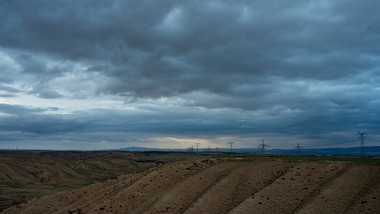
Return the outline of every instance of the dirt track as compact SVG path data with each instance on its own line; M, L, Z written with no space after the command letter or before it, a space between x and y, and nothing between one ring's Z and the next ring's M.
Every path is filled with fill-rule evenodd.
M376 165L357 164L342 162L297 162L275 161L242 161L200 160L171 163L140 173L125 175L102 183L94 184L78 190L57 193L39 198L6 210L2 213L379 213L380 183L380 167Z

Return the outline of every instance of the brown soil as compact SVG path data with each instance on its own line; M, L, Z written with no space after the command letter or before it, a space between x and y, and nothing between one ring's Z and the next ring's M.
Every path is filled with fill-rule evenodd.
M378 165L355 164L344 162L311 162L269 161L247 161L211 159L206 160L186 161L170 163L139 173L123 175L102 183L93 184L77 190L60 192L49 195L6 209L2 213L119 213L379 213L380 183L380 169Z
M334 179L330 184L326 185L316 197L312 198L312 200L303 207L297 213L304 214L308 214L337 213L347 213L352 206L347 207L347 202L353 202L358 200L357 195L364 191L368 188L373 186L380 175L379 171L379 167L371 166L354 166L349 169L345 171L342 175ZM361 202L362 198L358 201Z
M118 175L125 174L156 166L155 162L138 162L131 160L127 160L124 158L99 158L83 159L40 157L27 158L25 157L0 157L0 211L4 208L24 202L33 198L38 197L60 191L73 189L96 182L102 181Z
M222 213L226 213L231 210L242 202L247 198L254 194L275 180L289 169L294 164L287 162L262 162L251 163L242 163L233 171L218 182L207 192L200 197L198 199L185 213L216 213L214 214Z

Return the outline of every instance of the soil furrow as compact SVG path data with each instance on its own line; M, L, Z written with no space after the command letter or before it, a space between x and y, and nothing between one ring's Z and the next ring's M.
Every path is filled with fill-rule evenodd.
M99 183L87 186L78 190L61 192L42 197L17 206L19 209L16 213L67 213L73 208L71 207L76 207L81 209L85 209L85 206L90 205L94 206L98 202L104 201L104 199L108 196L103 194L109 192L122 184L121 180L113 179L114 180L109 180L103 183ZM134 173L130 175L126 176L120 176L121 179L124 180L123 178L127 176L129 180L139 179L137 178L142 176ZM5 210L4 213L13 213L12 207L11 209Z
M130 176L121 176L116 179L110 180L99 185L98 188L94 186L87 189L83 191L79 190L76 194L80 199L65 208L63 213L67 213L73 210L80 209L84 212L88 211L94 208L98 204L102 202L108 198L116 194L126 188L132 185L140 179L147 174L137 173L139 174L134 174ZM112 183L116 182L118 183L112 184L106 184L111 181ZM90 191L96 189L96 191Z
M307 162L308 163L299 163L283 176L278 179L274 182L243 202L231 211L230 213L268 213L272 214L277 213L292 213L293 210L301 204L311 195L316 191L326 182L331 178L337 175L346 165L345 163L330 162L320 163L315 162L311 163Z
M380 211L380 166L371 166L371 174L372 180L368 183L367 187L363 188L363 191L359 193L355 199L350 205L344 212L349 214L362 213L368 214L379 213Z
M297 213L302 214L307 214L340 213L345 213L346 208L351 202L359 193L372 179L371 174L372 166L353 166L342 174L341 176L335 178L327 185L323 186L321 192L313 198L313 200L303 206Z
M218 213L258 213L263 214L294 213L377 213L380 209L380 165L358 164L336 161L307 162L275 160L271 161L260 161L207 159L205 160L185 161L170 163L143 172L124 175L104 182L91 185L72 191L66 191L49 195L11 207L2 212L6 214L16 214L52 213L56 214L107 213L183 213L187 214L200 213L214 214Z
M260 190L287 171L287 170L292 164L288 162L249 162L247 163L242 163L242 166L236 169L222 180L215 185L205 194L201 197L185 212L186 214L195 213L226 213L242 202L248 197Z
M216 163L215 161L206 160L202 161L191 161L175 163L169 165L152 171L148 174L129 187L120 192L114 196L107 199L93 208L89 213L141 213L145 207L149 207L160 198L161 194L174 185L188 178L202 170L207 168Z
M226 162L215 165L204 170L175 185L175 186L164 193L153 207L145 213L162 213L166 212L175 213L181 213L194 201L199 197L211 186L215 183L222 177L229 173L235 168L239 166L239 163Z

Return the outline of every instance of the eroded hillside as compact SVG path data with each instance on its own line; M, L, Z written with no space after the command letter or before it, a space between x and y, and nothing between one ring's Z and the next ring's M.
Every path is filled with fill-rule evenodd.
M216 213L376 213L380 208L380 169L378 165L355 164L346 162L325 162L275 161L255 161L209 159L205 160L186 161L170 163L139 173L123 175L105 182L94 184L77 190L61 192L39 198L7 209L3 213Z
M78 188L95 182L99 182L120 175L143 170L147 168L157 166L153 161L136 161L122 157L106 158L62 158L40 157L0 157L0 211L4 208L8 207L13 204L17 204L33 198L38 197L60 191L65 190Z

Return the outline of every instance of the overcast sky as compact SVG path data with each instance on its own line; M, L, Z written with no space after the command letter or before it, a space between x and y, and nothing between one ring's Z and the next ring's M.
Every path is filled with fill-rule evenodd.
M291 1L269 0L185 0L147 0L111 1L95 0L71 1L67 0L41 1L1 0L0 5L0 148L81 149L107 149L134 146L165 148L187 148L201 142L201 147L227 147L227 141L237 141L236 147L256 147L263 138L272 147L291 148L298 143L305 147L337 146L341 147L358 146L359 142L355 134L359 130L368 130L367 145L380 145L380 1L376 0L297 0Z

